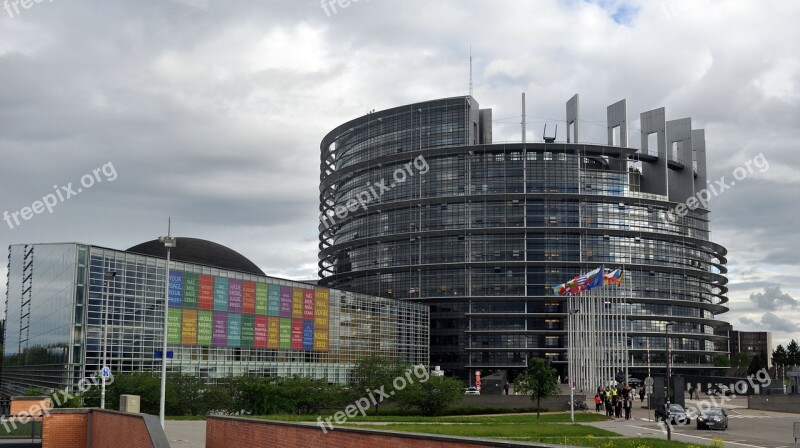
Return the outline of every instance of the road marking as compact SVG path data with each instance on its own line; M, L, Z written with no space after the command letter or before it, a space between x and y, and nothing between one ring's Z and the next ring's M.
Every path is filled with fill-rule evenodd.
M728 440L724 440L725 445L727 446L730 444L743 446L753 448L765 448L762 446L752 445L739 442L730 441ZM675 434L686 437L698 438L703 440L712 441L714 439L699 436L695 436L683 433L673 432Z

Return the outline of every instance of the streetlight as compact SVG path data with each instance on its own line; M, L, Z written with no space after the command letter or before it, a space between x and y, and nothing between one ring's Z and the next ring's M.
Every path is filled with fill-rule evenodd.
M670 327L676 324L676 322L672 321L665 324L665 339L667 346L666 374L667 384L667 392L666 401L668 405L670 403L671 375L671 338L669 337L669 333Z
M105 409L106 385L106 377L105 373L107 360L107 339L108 317L108 282L116 276L116 271L105 271L103 284L104 286L103 305L104 313L102 350L101 381L101 409Z
M666 375L666 379L667 383L666 388L666 399L665 397L666 408L665 421L667 429L667 436L668 440L671 440L671 426L669 421L666 421L669 417L671 381L671 340L669 336L669 328L677 323L672 321L665 324L665 339L667 346Z
M574 423L574 389L573 385L575 382L573 368L573 359L572 352L573 338L568 334L568 378L569 382L568 386L570 390L570 415L571 423ZM569 309L569 316L570 318L568 323L570 332L570 335L574 333L573 327L574 315L579 313L580 309Z
M170 249L176 246L176 238L170 236L170 224L168 224L168 235L165 237L159 237L159 241L165 245L167 253L166 257L164 289L164 313L163 334L162 357L161 379L160 390L160 401L159 418L162 429L164 428L165 412L166 376L167 354L168 318L169 280Z

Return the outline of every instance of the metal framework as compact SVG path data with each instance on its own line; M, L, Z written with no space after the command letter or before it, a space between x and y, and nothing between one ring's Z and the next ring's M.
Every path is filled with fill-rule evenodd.
M627 381L629 364L629 347L627 322L629 298L625 288L621 286L607 286L580 293L576 296L568 296L568 308L574 312L569 312L568 331L568 371L577 389L584 391L590 391L599 386L606 386L614 384L616 372L623 371Z

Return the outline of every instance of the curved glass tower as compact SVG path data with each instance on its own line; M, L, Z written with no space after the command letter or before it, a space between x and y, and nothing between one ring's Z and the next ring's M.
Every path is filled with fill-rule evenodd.
M321 142L320 227L320 283L327 286L428 304L431 308L431 363L465 379L480 369L484 375L503 369L513 377L533 357L548 358L565 376L567 348L567 300L554 294L551 287L600 266L623 269L628 355L632 375L666 369L666 324L670 323L673 372L689 374L711 370L716 352L714 328L725 323L714 319L726 310L726 249L710 241L706 194L706 162L703 130L691 130L691 119L667 121L663 108L641 114L642 150L628 147L625 100L608 107L608 145L580 143L577 94L567 104L568 142L492 143L490 108L482 110L471 96L435 100L374 112L343 124L329 133Z

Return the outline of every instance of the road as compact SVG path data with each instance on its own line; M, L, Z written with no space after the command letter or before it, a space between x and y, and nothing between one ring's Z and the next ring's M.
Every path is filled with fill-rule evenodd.
M694 418L690 425L673 426L672 439L690 443L710 444L713 438L724 439L726 448L779 448L800 447L793 442L793 422L800 422L800 415L747 409L747 397L738 397L721 404L729 416L729 429L724 431L697 430ZM632 420L619 419L614 421L594 423L591 425L629 436L651 437L666 439L666 434L654 421L648 421L648 410L635 407ZM697 409L698 403L704 400L686 400L687 408ZM718 399L712 404L720 404Z

